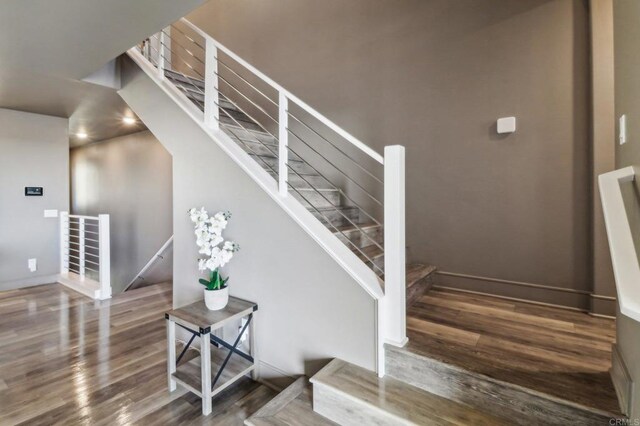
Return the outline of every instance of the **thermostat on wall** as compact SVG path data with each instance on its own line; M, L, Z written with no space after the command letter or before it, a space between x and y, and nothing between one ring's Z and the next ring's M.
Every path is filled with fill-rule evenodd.
M43 196L43 187L25 187L25 196Z

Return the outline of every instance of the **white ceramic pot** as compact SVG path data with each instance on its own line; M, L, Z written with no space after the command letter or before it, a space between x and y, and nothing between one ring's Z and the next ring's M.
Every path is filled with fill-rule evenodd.
M210 290L204 289L204 298L206 307L210 310L220 310L225 308L228 303L229 299L229 294L228 287L218 290Z

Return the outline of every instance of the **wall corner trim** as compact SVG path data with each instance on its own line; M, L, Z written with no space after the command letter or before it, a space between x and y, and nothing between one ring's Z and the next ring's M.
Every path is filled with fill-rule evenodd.
M612 346L612 366L610 372L612 381L617 395L621 410L625 415L629 415L631 411L631 403L633 400L633 382L621 353L618 348L617 344L613 343Z

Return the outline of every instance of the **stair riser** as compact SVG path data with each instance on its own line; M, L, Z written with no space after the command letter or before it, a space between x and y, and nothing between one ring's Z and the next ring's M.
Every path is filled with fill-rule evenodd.
M271 135L262 131L249 130L245 130L240 128L233 123L229 124L223 124L223 129L228 133L233 133L232 137L237 137L244 140L255 141L257 140L277 147L278 143L277 140Z
M433 284L433 274L432 274L424 278L407 288L406 299L406 307L408 308L415 303L425 294L432 288Z
M278 158L270 156L257 156L253 154L250 154L265 170L274 172L278 170ZM299 173L303 175L310 174L314 171L305 163L298 161L291 161L287 164L289 165L288 170L290 175L296 176L295 172Z
M219 119L221 124L225 124L233 126L237 126L243 128L251 133L256 132L264 132L263 128L257 124L253 122L247 117L243 114L229 111L226 113L221 111L219 114ZM274 138L270 136L272 140Z
M386 373L390 376L437 395L480 409L486 413L507 419L517 425L527 426L533 424L556 425L578 424L591 425L609 424L609 417L551 399L538 394L530 393L510 385L488 379L470 372L430 358L404 352L387 345L386 352Z
M313 388L313 407L315 412L343 426L359 426L364 425L387 426L392 426L409 425L414 424L404 419L400 419L384 411L370 407L369 405L357 399L351 398L326 386L320 385L316 383Z
M374 227L370 227L362 231L358 230L342 231L342 233L335 233L338 238L345 244L352 247L349 241L358 247L363 248L374 244L374 241L383 247L383 234L382 227L378 226Z
M304 175L300 176L290 173L289 172L288 181L293 187L300 189L307 189L311 188L322 189L334 189L334 187L326 180L322 177L318 175ZM276 180L278 179L277 174L273 172L269 172Z
M306 208L312 207L321 208L339 206L340 204L340 195L338 191L324 191L302 190L297 192L294 190L290 190L291 195L302 203Z
M337 227L349 225L348 220L344 216L348 218L353 221L359 220L359 210L355 208L342 208L340 212L333 210L321 211L321 214L313 210L309 211L322 223L333 232L335 232L333 226Z
M254 139L248 140L238 140L234 137L231 138L238 143L247 153L263 156L279 157L279 148L277 145L269 144L262 142L258 142ZM289 162L298 161L303 161L300 157L289 154ZM292 177L297 177L294 173Z

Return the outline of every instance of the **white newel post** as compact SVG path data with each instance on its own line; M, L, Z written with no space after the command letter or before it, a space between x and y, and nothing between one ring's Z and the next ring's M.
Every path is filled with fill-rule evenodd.
M60 234L60 274L69 273L68 265L69 243L68 239L69 231L69 212L60 212L59 218L60 222L59 230Z
M212 38L206 38L205 65L205 100L204 117L205 125L214 129L218 129L219 125L219 92L218 71L217 48Z
M405 231L405 150L403 146L395 145L385 147L384 154L384 220L385 278L384 322L386 331L385 341L396 346L404 346L407 340L406 333L406 266Z
M278 135L279 143L279 151L278 172L279 176L278 180L279 184L279 191L282 196L287 196L288 192L287 184L288 182L288 99L282 91L279 94L279 131Z
M101 299L107 299L111 297L110 272L110 231L109 214L100 214L99 216L99 275Z
M85 262L86 256L85 237L86 239L85 230L85 218L79 218L79 229L78 233L79 243L79 271L81 276L84 276L86 273L86 267Z

